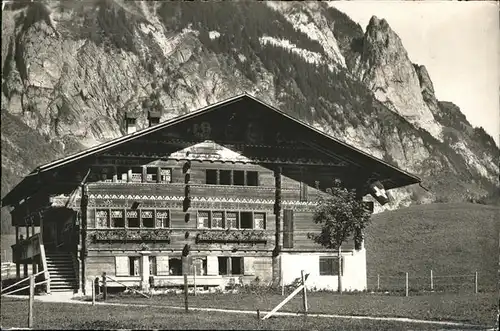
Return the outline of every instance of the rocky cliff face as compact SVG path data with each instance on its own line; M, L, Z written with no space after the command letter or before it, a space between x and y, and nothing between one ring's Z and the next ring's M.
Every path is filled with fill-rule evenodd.
M394 203L388 208L439 199L457 200L484 195L493 189L498 171L498 148L484 130L473 128L453 104L439 101L435 97L431 79L423 66L411 64L399 38L383 19L372 18L365 32L345 15L321 3L290 4L249 2L192 4L187 2L133 2L113 0L97 0L93 2L50 1L6 5L2 17L2 196L37 165L124 134L122 123L126 112L137 113L139 126L146 126L147 110L161 110L164 120L246 91L371 154L422 177L432 192L426 192L417 187L393 191Z

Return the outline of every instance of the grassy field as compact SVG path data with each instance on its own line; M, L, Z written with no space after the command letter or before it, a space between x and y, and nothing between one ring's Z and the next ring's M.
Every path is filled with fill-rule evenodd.
M254 329L269 330L405 330L467 329L471 328L446 327L441 325L435 325L382 321L376 321L305 317L276 317L261 322L253 315L192 311L188 313L157 307L96 306L72 304L34 302L34 329L190 329L200 329L210 330L219 329L244 330ZM1 305L1 328L27 327L27 300L18 300L7 298L2 298Z
M427 320L450 321L493 326L495 321L498 303L498 295L491 293L483 293L467 295L452 293L436 293L406 297L364 293L339 295L334 293L320 292L310 292L308 296L308 304L310 313L387 317L402 317ZM188 299L190 306L197 307L237 309L244 310L271 310L285 298L278 294L239 293L237 294L210 294L191 296ZM110 302L150 304L168 306L184 307L184 295L172 295L155 296L150 299L128 295L112 296L106 301ZM302 311L302 299L300 293L286 304L280 311L297 313Z
M435 278L439 281L453 283L466 282L470 289L463 289L470 292L473 287L473 274L477 270L479 274L478 281L480 291L497 291L498 269L499 265L498 250L500 224L498 220L500 213L499 207L467 203L438 204L418 205L374 215L371 224L367 229L366 239L367 259L367 271L371 288L376 284L376 276L402 276L398 278L383 280L399 287L404 286L404 275L407 271L410 277L423 277L413 279L413 283L419 281L428 286L430 269L433 269L434 276L445 275L470 275L463 278L441 279Z

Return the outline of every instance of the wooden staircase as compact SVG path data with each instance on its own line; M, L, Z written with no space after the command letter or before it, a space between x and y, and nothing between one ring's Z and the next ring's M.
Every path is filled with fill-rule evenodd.
M66 291L74 291L78 289L78 284L77 279L75 273L73 259L70 252L46 252L47 269L50 275L50 285L51 291L57 292Z

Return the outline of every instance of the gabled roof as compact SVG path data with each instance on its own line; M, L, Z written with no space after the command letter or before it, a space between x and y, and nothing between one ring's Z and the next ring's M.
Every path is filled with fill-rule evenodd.
M327 139L332 149L339 148L348 149L367 161L374 162L402 178L401 186L419 183L421 180L417 177L372 156L356 148L322 132L302 121L297 119L274 107L246 93L244 93L216 103L215 103L181 116L176 117L166 121L133 133L109 141L68 156L43 165L36 168L28 175L2 199L2 207L16 203L27 196L21 196L23 190L29 186L35 184L37 175L44 173L79 160L86 157L98 154L133 140L173 126L180 123L217 110L236 102L240 102L245 100L255 102L266 108L270 111L277 113L285 118L322 137Z

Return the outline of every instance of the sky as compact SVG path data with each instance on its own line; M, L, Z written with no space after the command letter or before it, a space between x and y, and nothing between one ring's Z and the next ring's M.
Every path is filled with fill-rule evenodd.
M433 82L437 99L443 101L450 101L458 105L473 126L482 126L494 139L498 146L500 133L500 107L499 103L500 79L500 48L499 5L491 1L359 1L333 1L328 3L349 16L365 30L372 15L386 20L394 31L399 35L411 61L421 65L425 65Z

